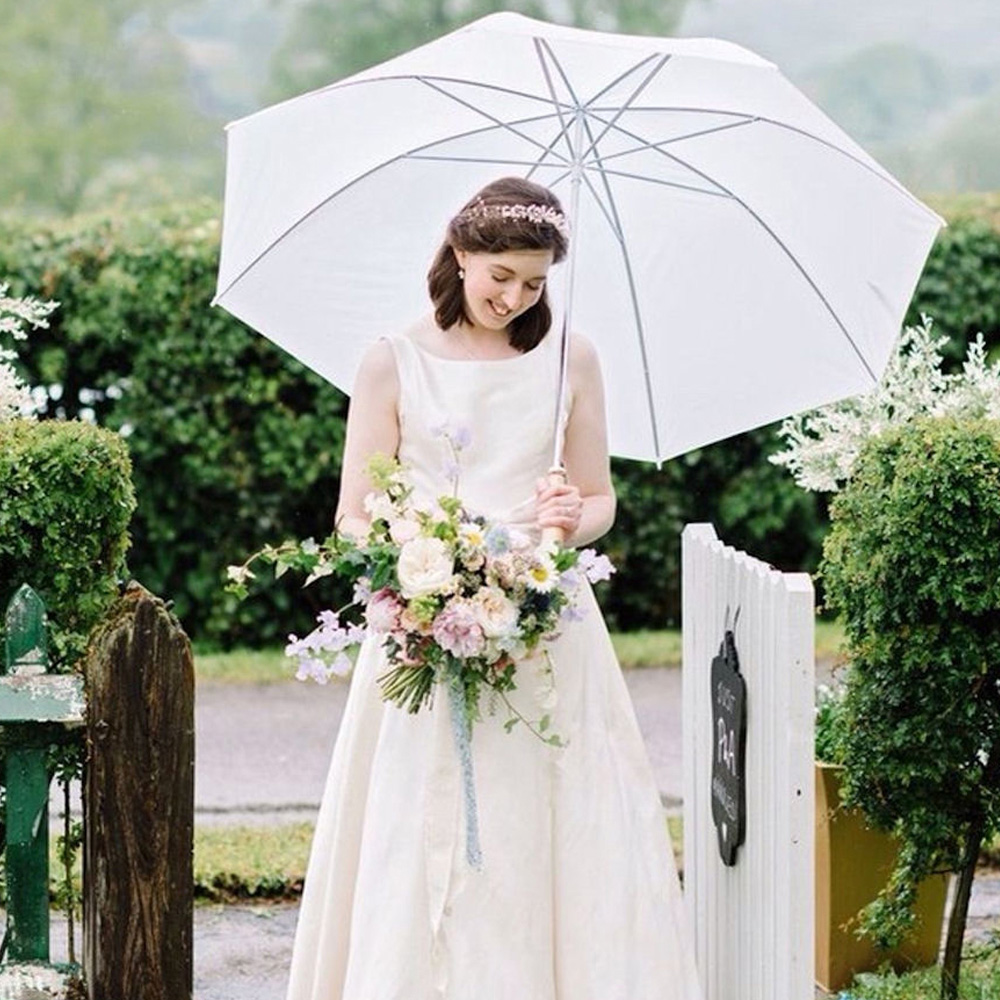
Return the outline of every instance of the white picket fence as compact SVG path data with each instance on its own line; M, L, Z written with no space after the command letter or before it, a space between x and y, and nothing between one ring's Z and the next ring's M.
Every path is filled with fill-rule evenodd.
M808 574L787 574L719 542L711 524L688 524L682 537L684 777L684 889L706 1000L806 1000L814 996L814 772L813 766L814 644L814 593ZM722 642L728 608L730 619L741 608L734 640L746 684L746 836L733 867L725 866L720 857L711 804L711 768L716 745L712 728L711 662Z

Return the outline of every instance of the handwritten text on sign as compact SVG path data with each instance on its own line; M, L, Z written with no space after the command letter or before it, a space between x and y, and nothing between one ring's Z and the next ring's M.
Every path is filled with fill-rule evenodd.
M718 653L712 662L711 672L713 727L713 745L711 789L712 815L717 831L720 854L724 863L729 866L735 865L737 847L744 842L746 829L745 768L746 722L746 683L740 672L733 631L727 629Z

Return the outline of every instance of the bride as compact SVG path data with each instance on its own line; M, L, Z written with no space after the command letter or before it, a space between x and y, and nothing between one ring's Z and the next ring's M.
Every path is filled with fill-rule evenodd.
M320 807L295 940L287 999L297 1000L701 1000L665 817L627 691L598 606L585 582L579 619L567 622L542 655L518 663L512 702L532 716L541 698L566 746L551 746L521 727L505 733L502 716L485 714L471 739L483 866L471 867L466 856L461 775L444 698L414 716L382 701L376 679L387 666L377 635L368 637L359 654ZM419 497L430 500L450 491L456 475L464 506L537 537L544 528L559 528L572 547L590 543L610 529L615 509L606 438L602 381L598 356L583 336L570 339L566 402L555 426L560 354L546 294L547 273L566 255L570 233L561 206L550 190L520 178L504 178L487 185L454 216L427 276L432 313L370 347L357 375L348 418L337 519L340 530L361 535L367 530L368 458L378 452L399 456ZM567 482L552 484L546 479L556 433L560 434ZM555 694L541 668L551 662Z

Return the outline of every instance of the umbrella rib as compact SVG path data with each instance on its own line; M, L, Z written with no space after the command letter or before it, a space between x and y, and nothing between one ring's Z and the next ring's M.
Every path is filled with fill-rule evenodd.
M640 307L638 301L631 261L620 220L609 181L604 173L602 166L598 160L597 166L601 174L610 212L613 219L613 229L619 240L631 298L642 360L644 381L653 437L654 450L658 462L660 458L659 437ZM576 105L580 107L580 102L559 61L546 42L542 42ZM594 140L588 115L584 115L582 121L583 126L592 145ZM581 170L581 175L588 180L588 185L600 206L600 200L586 176L586 172ZM619 126L613 126L620 131Z
M614 127L618 120L630 107L642 92L657 75L671 58L669 54L661 57L658 62L617 110L611 120L606 122L599 118L605 126L599 135L591 141L589 146L581 155L581 161L594 153L598 145L610 129Z
M602 97L613 89L619 84L646 64L662 53L652 53L641 60L623 72L598 92L589 100L586 102L585 107L589 109L593 102ZM665 58L669 59L670 55Z
M583 179L590 191L599 209L604 216L615 239L624 251L624 237L620 227L603 202L590 177L585 173Z
M572 142L569 136L569 123L563 113L562 102L558 99L549 68L544 55L544 51L548 51L551 57L551 50L541 39L534 37L533 41L536 53L539 60L544 78L550 94L550 103L555 108L560 124L560 130L553 139L549 148L553 148L560 138L565 139L571 163L574 157Z
M627 178L639 181L678 189L725 199L732 199L732 195L724 191L706 189L692 185L662 179L621 170L602 168L603 172L611 176ZM599 161L594 159L593 164Z
M515 128L510 124L450 92L432 82L428 78L417 77L419 81L435 91L478 114L521 139L545 151L544 155L551 151L551 147L547 150L543 143L524 133ZM560 157L565 164L565 158Z
M656 459L659 464L661 451L648 355L641 309L639 304L631 258L609 179L600 161L596 161L607 200L606 209L589 178L584 175L588 185L599 206L605 214L620 245L627 281L641 357L644 384ZM585 119L584 125L589 138L593 139L589 121Z
M744 209L784 252L816 294L853 349L865 370L872 380L873 384L877 384L878 379L864 355L831 304L803 265L785 243L749 204L719 181L669 151L654 147L653 151L674 161L720 189ZM614 125L615 129L632 139L641 142L642 138L619 125ZM603 170L603 166L598 161L598 169Z
M410 158L424 150L431 149L441 144L489 132L497 126L491 125L465 131L415 147L378 164L355 177L320 201L307 212L292 223L272 240L220 291L212 299L212 305L217 303L280 242L309 218L345 191L366 179L376 172L402 160ZM519 120L513 124L518 124L544 120L552 115L545 115Z
M638 144L628 149L602 156L595 156L595 159L600 159L603 163L626 156L647 150L655 150L667 145L687 139L716 132L739 128L752 123L755 119L747 118L737 122L733 122L700 130L657 142L639 139Z
M476 163L509 166L525 166L534 169L543 165L534 160L523 160L504 158L479 157L469 156L410 154L404 158L411 160L416 160L433 162ZM554 169L565 165L560 163L558 164L543 164Z
M850 151L844 149L833 142L800 127L765 116L723 109L693 107L689 106L642 106L629 108L632 113L647 112L686 112L701 114L741 116L747 123L759 122L797 133L805 138L825 146L855 162L859 166L868 171L883 182L888 184L905 196L917 206L926 211L927 207L892 176L881 172ZM602 113L610 114L618 110L613 106L605 108L590 108L591 113L599 120ZM698 132L678 138L691 138L705 133Z
M524 98L548 105L552 102L548 98L529 92L476 80L459 77L433 76L422 74L392 74L387 76L373 77L362 80L340 82L310 93L319 94L330 90L352 86L359 86L371 83L384 82L433 80L444 83L454 83ZM311 96L307 94L301 97Z

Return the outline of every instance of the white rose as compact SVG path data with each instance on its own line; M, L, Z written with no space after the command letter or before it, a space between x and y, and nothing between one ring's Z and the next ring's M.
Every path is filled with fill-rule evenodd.
M395 513L391 500L384 491L380 493L372 492L364 496L363 506L372 521L381 519L390 522Z
M487 638L494 638L511 634L517 625L518 611L513 602L499 588L485 587L478 591L472 600L472 604L475 616Z
M402 595L408 599L443 590L451 583L454 570L453 557L444 542L437 538L417 537L407 542L401 547L397 569Z
M420 528L419 524L416 520L405 518L390 523L390 535L393 541L398 545L402 545L413 539L419 534Z

